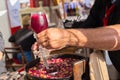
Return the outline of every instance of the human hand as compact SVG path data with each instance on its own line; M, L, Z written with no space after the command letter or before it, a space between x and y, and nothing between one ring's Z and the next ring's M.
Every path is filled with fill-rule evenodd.
M31 49L32 51L36 51L39 50L39 46L37 42L36 42L32 45Z
M36 42L32 45L31 49L34 55L37 56L42 56L38 53L40 53L39 50L39 46L37 42Z
M50 50L51 52L51 50L55 50L63 48L67 46L68 45L69 45L70 38L71 36L70 37L71 33L70 32L64 29L58 28L51 28L47 29L37 34L37 41L39 45L41 45L46 48Z

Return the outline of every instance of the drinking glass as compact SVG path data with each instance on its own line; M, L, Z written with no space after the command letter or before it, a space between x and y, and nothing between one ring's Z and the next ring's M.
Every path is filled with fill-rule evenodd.
M34 32L38 34L40 32L48 28L48 23L45 13L41 12L37 12L35 13L31 13L31 26L34 31Z
M48 23L45 13L41 12L35 12L37 13L32 13L31 16L31 27L36 34L37 34L44 30L48 28ZM48 64L46 58L46 57L49 53L49 51L48 50L44 48L40 45L39 48L38 55L37 53L38 57L39 57L43 59L44 64L47 70L48 68L49 70Z

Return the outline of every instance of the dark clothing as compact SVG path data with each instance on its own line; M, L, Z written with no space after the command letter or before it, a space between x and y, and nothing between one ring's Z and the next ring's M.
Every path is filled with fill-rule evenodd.
M111 3L111 0L95 0L95 3L92 8L90 12L90 14L86 20L82 24L80 23L79 25L79 22L74 23L72 26L75 28L81 28L79 27L84 28L91 28L102 27L103 25L103 19L105 15L106 7L106 6L110 7ZM115 8L114 9L110 15L108 21L108 25L120 24L120 0L117 0L115 3ZM109 51L109 56L113 64L119 73L120 71L120 50L116 51Z
M94 28L103 26L103 19L105 15L105 11L107 4L110 5L110 1L109 3L106 3L107 0L95 0L95 3L92 8L90 12L90 14L87 19L86 21L85 19L85 22L81 24L81 22L79 25L79 21L77 24L77 22L74 24L73 25L74 28L80 28L78 27L85 28ZM117 3L117 5L115 7L115 8L111 14L109 18L109 23L108 24L110 25L119 23L118 24L120 23L120 6L118 6L120 4L120 0L117 0L116 4Z
M24 51L31 51L31 49L32 43L33 45L36 40L33 36L33 32L30 30L26 28L21 28L23 29L19 30L13 35L9 38L9 42L12 42L16 44L17 45L21 45Z
M27 62L29 62L33 60L31 48L32 45L32 43L33 45L36 40L33 35L33 32L27 28L23 28L19 30L13 35L9 38L9 42L12 42L16 45L20 45L24 51L25 59L26 57ZM14 53L13 58L18 60L20 64L22 60L22 55L20 52L19 54L15 54Z

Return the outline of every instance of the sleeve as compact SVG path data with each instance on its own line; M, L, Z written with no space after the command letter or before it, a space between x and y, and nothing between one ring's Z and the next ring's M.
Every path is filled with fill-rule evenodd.
M94 28L98 26L99 24L99 13L98 9L99 9L101 3L100 0L95 0L95 2L93 6L90 11L90 14L89 14L87 19L85 21L81 22L82 21L78 22L75 22L73 23L72 28Z

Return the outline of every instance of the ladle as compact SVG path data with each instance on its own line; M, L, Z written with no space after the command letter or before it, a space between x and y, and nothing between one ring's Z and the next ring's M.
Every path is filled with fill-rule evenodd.
M44 48L41 46L39 46L39 51L41 54L42 60L43 58L43 63L46 68L47 71L49 75L54 75L58 73L57 70L57 69L50 70L51 67L53 67L49 65L47 61L46 56L48 56L50 54L50 50L49 52L46 48Z

